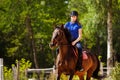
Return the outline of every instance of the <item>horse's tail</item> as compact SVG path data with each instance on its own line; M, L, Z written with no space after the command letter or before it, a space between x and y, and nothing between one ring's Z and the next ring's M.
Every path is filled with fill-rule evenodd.
M95 56L97 60L97 67L95 71L93 73L92 77L97 79L101 79L105 77L105 75L101 76L103 75L98 75L98 73L100 70L100 62L97 56L95 54Z

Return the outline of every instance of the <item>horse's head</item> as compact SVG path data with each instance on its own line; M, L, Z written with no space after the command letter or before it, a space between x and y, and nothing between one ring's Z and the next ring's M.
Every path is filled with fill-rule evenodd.
M60 45L65 43L66 41L65 42L65 37L64 26L62 25L60 26L56 26L53 32L50 44L49 45L52 49L52 47L56 47Z

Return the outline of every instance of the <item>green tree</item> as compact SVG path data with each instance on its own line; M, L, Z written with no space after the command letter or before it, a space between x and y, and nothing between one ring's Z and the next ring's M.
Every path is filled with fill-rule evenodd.
M15 0L17 1L9 0L1 0L0 3L0 53L0 57L6 58L5 59L5 64L11 65L10 64L14 63L14 60L19 59L25 57L23 58L29 59L32 63L33 61L33 67L35 67L35 57L37 62L38 67L51 67L53 64L53 55L48 45L50 41L53 29L54 24L64 24L69 18L69 13L73 10L77 10L79 13L79 19L83 27L83 40L82 40L84 47L90 48L92 51L98 54L102 55L102 61L106 61L107 45L107 8L108 10L107 4L107 0L103 1L103 0L75 0L44 0L40 1L36 0ZM119 28L120 19L119 21L120 15L119 17L120 11L120 0L114 0L112 1L113 7L112 5L113 11L113 16L112 20L113 24L113 44L114 52L116 53L120 53L119 49L120 43L118 43L120 40L120 36L119 32L120 26ZM31 36L29 33L27 25L26 19L29 15L30 22L28 22L32 31ZM10 62L7 61L9 60Z
M108 4L105 4L109 2L106 0L102 1L104 0L93 0L95 1L91 0L79 0L73 1L75 0L70 0L69 3L69 10L76 10L78 11L80 15L79 14L80 21L83 27L83 41L81 42L85 43L83 45L88 48L89 48L96 53L102 55L103 59L101 60L106 61L107 55L107 46L106 48L107 44L107 18L108 8ZM113 24L113 35L116 35L114 36L113 37L113 41L111 42L114 42L113 46L115 53L119 53L118 47L119 43L119 37L118 37L120 34L116 34L119 29L118 26L119 28L119 20L120 22L119 18L120 16L117 14L119 14L120 6L120 1L118 0L113 0L112 2L113 12L112 10L113 16L112 20Z
M53 0L49 1L45 0L41 1L35 0L26 0L28 1L20 0L15 1L11 0L2 0L0 4L0 13L1 17L0 18L1 22L0 20L0 40L1 38L0 45L1 45L0 47L1 49L0 54L2 54L2 57L5 58L7 63L7 60L13 60L10 64L17 58L19 58L19 59L23 57L27 59L29 59L33 62L37 61L39 62L35 64L41 67L51 67L53 64L53 59L50 48L49 48L48 44L50 40L51 36L50 34L52 33L53 25L57 23L60 24L64 22L65 20L65 14L67 7L67 5L64 0L59 0L55 1ZM28 17L29 15L30 22L26 22L27 15ZM31 35L30 33L29 35L30 31L26 29L31 29L32 31ZM30 27L27 26L29 23ZM36 58L36 60L34 59ZM34 63L33 65L35 65ZM36 54L36 57L35 56Z

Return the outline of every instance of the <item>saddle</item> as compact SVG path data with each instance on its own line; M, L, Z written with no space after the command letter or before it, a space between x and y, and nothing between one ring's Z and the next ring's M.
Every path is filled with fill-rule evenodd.
M82 51L82 52L83 57L82 55L83 59L84 60L88 59L87 51L83 50L85 51Z
M85 50L82 51L82 56L83 60L84 60L88 59L87 51ZM74 54L77 58L78 57L78 53L75 51L75 47L73 47Z

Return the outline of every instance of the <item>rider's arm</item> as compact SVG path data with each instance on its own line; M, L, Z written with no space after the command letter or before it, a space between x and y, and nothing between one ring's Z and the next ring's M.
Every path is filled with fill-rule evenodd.
M81 27L78 31L78 35L79 35L77 39L72 42L72 45L74 45L81 40L82 36L82 29Z

